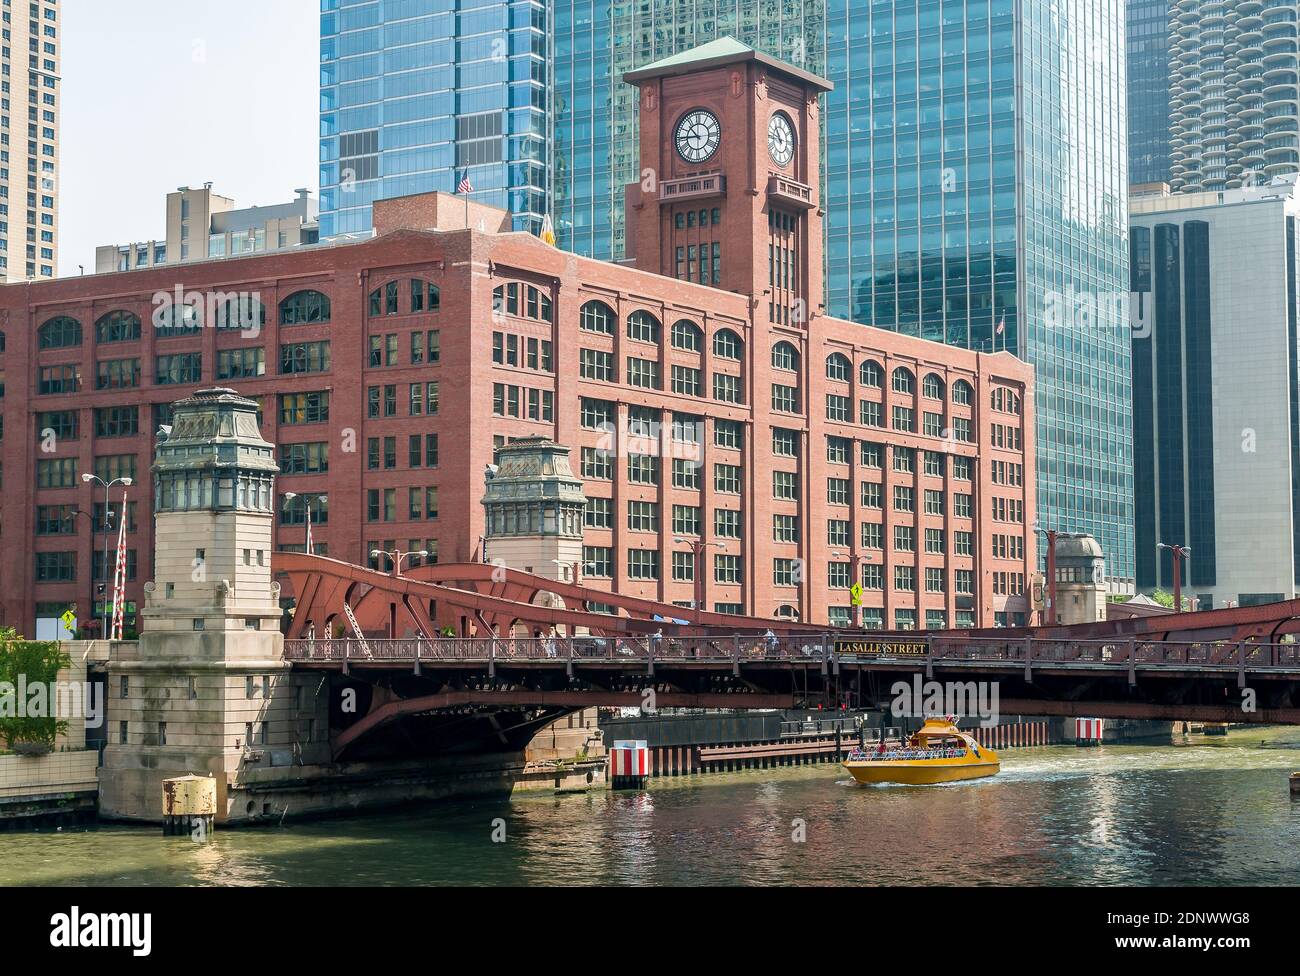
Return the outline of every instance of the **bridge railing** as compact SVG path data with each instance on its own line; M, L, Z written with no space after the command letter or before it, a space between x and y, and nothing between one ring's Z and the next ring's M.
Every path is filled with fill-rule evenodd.
M1118 667L1198 667L1300 670L1300 644L1244 642L1163 642L1122 639L1069 641L1051 639L942 637L919 633L914 640L837 635L788 637L744 635L679 639L661 636L501 638L369 639L363 642L354 638L285 641L285 656L291 662L398 662L408 664L455 662L568 660L578 662L729 662L854 661L895 658L1042 665L1108 665Z

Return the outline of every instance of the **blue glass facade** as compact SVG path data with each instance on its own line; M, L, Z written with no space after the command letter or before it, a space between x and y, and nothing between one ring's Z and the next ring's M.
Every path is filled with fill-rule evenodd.
M373 200L435 190L453 191L462 177L469 176L476 200L512 210L516 229L540 230L549 184L549 29L546 3L539 0L321 0L320 219L322 238L370 231Z
M1170 0L1127 0L1127 83L1129 183L1136 184L1170 181L1170 74L1169 70Z
M828 309L856 321L982 350L1011 350L1036 366L1038 514L1043 527L1092 533L1103 546L1111 578L1131 583L1134 576L1130 347L1127 318L1128 279L1124 14L1123 0L831 0L827 13L827 70L836 90L827 98L826 124Z
M1092 533L1104 548L1111 577L1130 584L1134 576L1133 465L1128 288L1124 0L827 0L806 4L710 2L691 0L643 5L556 0L556 227L562 247L615 260L623 254L622 187L636 176L635 102L631 88L611 81L628 68L726 34L828 77L836 85L823 104L823 152L828 312L855 321L976 349L1012 351L1037 366L1038 509L1044 527Z

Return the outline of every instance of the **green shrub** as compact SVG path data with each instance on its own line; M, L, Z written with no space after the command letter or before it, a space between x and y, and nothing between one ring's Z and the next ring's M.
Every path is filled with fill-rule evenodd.
M20 676L25 676L25 685L41 682L52 685L57 681L58 671L71 665L70 659L58 642L24 640L11 628L0 628L0 693L9 697L8 701L0 701L0 737L10 749L26 744L53 748L57 736L67 731L69 722L52 717L22 717L17 698L17 690ZM51 700L48 704L51 711L54 704Z

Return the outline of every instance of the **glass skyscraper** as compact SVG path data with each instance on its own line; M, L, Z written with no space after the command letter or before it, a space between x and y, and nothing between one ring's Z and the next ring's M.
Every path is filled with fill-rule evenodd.
M1171 0L1127 0L1127 70L1129 183L1140 184L1169 181L1170 85L1169 58L1171 20L1170 16Z
M321 0L320 229L322 238L370 231L373 200L435 190L453 191L462 178L470 179L473 199L511 210L517 229L540 230L550 178L549 59L548 5L542 0Z
M729 34L747 45L818 74L824 74L825 0L554 0L555 31L553 212L558 246L585 255L615 261L625 254L624 186L637 180L639 138L636 89L621 82L623 73Z
M1037 509L1042 528L1089 532L1103 546L1111 579L1126 589L1134 577L1130 352L1127 300L1128 289L1124 2L1114 0L831 0L827 12L827 69L834 86L826 107L828 311L868 324L985 351L1008 349L1036 366Z
M745 3L680 0L655 4L558 0L555 18L555 217L561 246L596 257L623 256L623 185L636 179L635 93L617 80L626 69L729 33L758 48L824 75L835 84L823 110L828 313L875 326L986 351L1006 349L1035 364L1039 518L1043 527L1092 533L1104 548L1111 578L1126 588L1134 578L1130 351L1127 299L1128 290L1125 29L1125 0L821 0L817 3Z

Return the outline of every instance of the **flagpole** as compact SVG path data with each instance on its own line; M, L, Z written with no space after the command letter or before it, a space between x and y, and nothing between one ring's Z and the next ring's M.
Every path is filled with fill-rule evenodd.
M123 493L121 512L119 519L119 536L114 578L112 619L110 631L110 640L121 640L124 612L124 590L126 566L125 561L125 532L127 504L125 487Z

